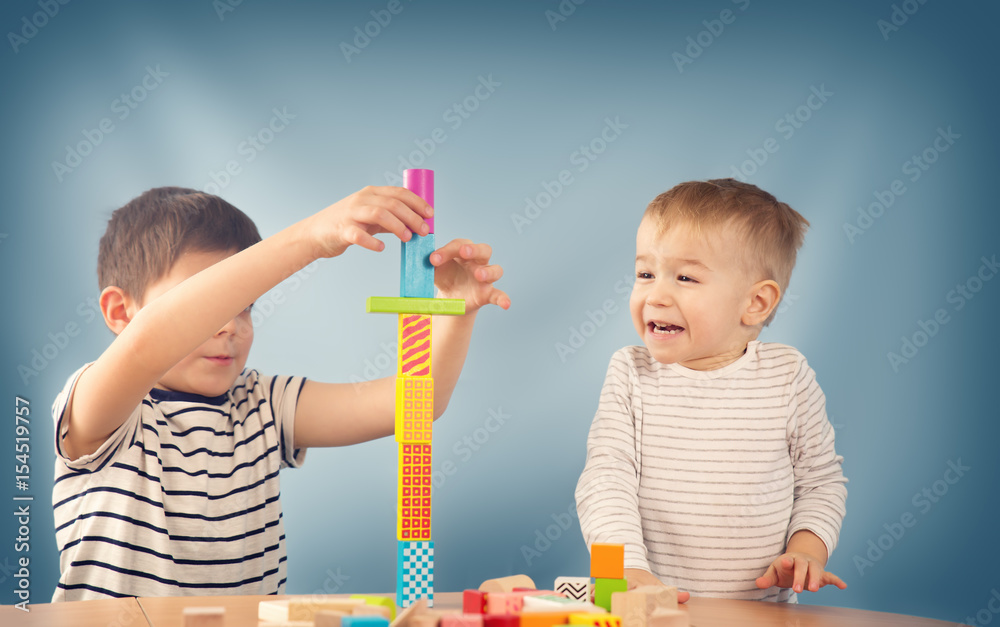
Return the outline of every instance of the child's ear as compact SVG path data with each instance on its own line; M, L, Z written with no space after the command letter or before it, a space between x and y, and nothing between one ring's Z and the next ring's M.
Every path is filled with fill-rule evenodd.
M116 286L108 286L102 292L99 299L99 303L106 325L117 336L128 325L138 308L131 297L122 289Z
M770 315L779 302L781 295L781 289L775 281L768 279L754 284L751 289L749 301L740 321L746 326L757 326L763 323Z

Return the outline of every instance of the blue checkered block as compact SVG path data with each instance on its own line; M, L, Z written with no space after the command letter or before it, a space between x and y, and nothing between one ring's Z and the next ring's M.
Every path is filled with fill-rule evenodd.
M434 543L430 541L398 541L397 566L397 595L396 604L400 607L407 607L420 598L426 598L429 606L433 606Z

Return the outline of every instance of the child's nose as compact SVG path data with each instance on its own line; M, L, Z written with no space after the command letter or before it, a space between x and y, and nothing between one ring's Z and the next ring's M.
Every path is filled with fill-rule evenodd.
M673 304L673 299L669 289L663 285L656 285L648 292L646 300L646 305L664 307Z
M225 334L223 333L234 334L237 332L238 326L237 318L233 318L218 331L215 335Z

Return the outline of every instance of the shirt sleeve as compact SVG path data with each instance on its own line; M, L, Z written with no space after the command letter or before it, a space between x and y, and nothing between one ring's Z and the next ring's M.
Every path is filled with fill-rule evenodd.
M52 413L55 424L55 449L58 463L63 463L68 469L94 472L100 470L122 450L123 443L130 441L135 437L141 414L142 404L138 405L131 414L104 442L95 452L75 459L70 458L62 445L68 430L68 424L66 418L66 411L80 376L93 362L83 366L71 375L63 389L57 396L52 407Z
M594 542L625 544L625 567L650 571L644 543L638 500L640 462L638 428L641 423L641 410L637 410L634 400L638 385L634 362L624 349L615 353L608 368L597 411L589 433L585 467L578 481L575 493L577 508L584 539L589 548Z
M304 377L274 376L272 377L263 377L261 382L272 411L279 440L282 463L282 467L300 468L305 460L306 448L294 448L294 440L295 414L298 398L305 381Z
M842 472L843 457L836 455L834 444L834 430L827 417L825 406L825 397L816 380L815 374L803 358L793 383L788 432L789 448L795 481L793 506L788 532L788 539L798 530L808 530L816 534L825 544L830 555L837 544L843 519L846 513L847 481Z

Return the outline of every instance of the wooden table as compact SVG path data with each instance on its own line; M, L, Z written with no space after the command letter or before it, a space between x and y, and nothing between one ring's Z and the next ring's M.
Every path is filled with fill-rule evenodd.
M0 626L10 627L183 627L183 607L200 606L221 606L226 608L226 627L257 627L257 609L259 601L291 598L287 596L224 596L220 597L188 597L136 598L29 605L32 611L25 613L11 606L0 606ZM953 623L904 615L831 607L703 598L695 598L680 606L690 613L690 627L955 627ZM456 609L461 607L461 593L438 593L435 597L437 609Z

